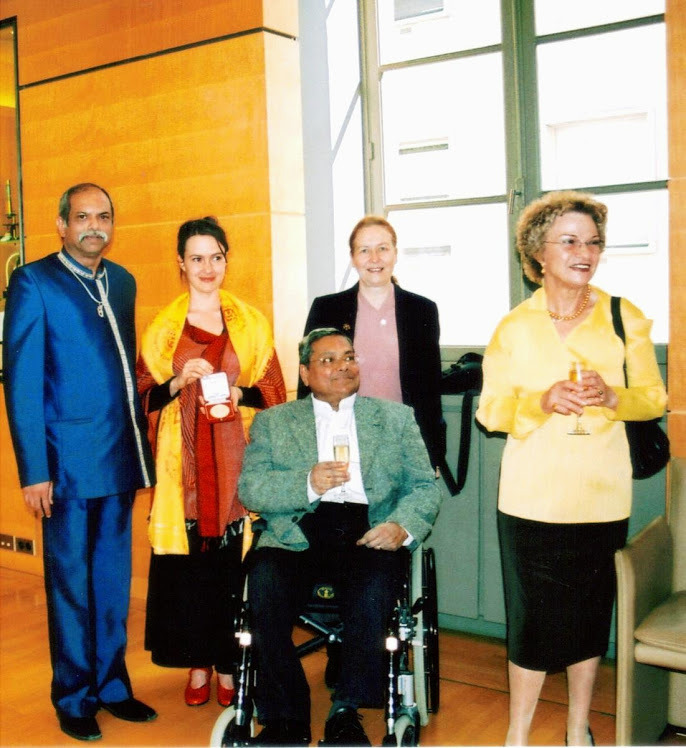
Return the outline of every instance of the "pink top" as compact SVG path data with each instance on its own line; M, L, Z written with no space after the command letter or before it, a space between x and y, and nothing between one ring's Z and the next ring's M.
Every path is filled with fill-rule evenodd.
M360 375L360 383L359 394L398 402L402 402L402 394L399 370L399 352L395 310L395 294L394 286L379 310L375 309L359 292L358 300L354 342L355 351L359 357Z

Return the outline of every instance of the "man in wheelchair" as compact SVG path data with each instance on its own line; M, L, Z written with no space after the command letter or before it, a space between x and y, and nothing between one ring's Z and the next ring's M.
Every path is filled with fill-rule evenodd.
M399 403L358 396L359 369L351 340L335 328L324 328L311 331L300 343L300 375L311 390L311 396L262 411L254 420L240 482L240 496L246 507L259 513L267 523L249 565L248 597L257 662L256 706L259 720L264 726L254 742L269 745L307 745L311 740L309 687L292 639L293 627L323 569L337 588L343 626L340 673L321 745L369 745L357 708L384 706L384 642L389 620L406 571L407 553L428 535L438 512L441 496L426 449L411 409ZM334 452L334 445L347 444L349 453Z

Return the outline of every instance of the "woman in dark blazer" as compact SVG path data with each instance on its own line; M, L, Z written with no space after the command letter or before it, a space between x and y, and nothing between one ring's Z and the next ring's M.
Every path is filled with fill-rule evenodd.
M397 236L391 224L382 217L368 216L358 222L351 234L349 241L352 264L359 274L359 282L353 287L338 293L316 298L312 304L305 327L305 334L318 327L336 327L352 338L360 360L361 394L396 400L414 408L415 416L434 467L438 466L445 454L445 441L440 394L441 370L438 309L434 301L402 289L395 280L392 273L397 260ZM302 397L309 391L300 381L298 395Z

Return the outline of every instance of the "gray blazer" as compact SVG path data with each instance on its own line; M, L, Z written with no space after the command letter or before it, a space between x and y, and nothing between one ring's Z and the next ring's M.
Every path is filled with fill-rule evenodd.
M302 516L317 509L319 501L309 502L307 492L307 474L318 461L315 420L311 396L270 408L257 414L251 429L251 440L246 450L239 485L239 498L248 509L259 513L267 523L258 547L269 546L298 551L306 549L308 544L298 524ZM404 527L414 538L411 550L428 536L438 513L441 496L430 461L411 408L395 402L357 396L354 408L361 462L362 478L369 505L369 522L372 527L386 521L393 521Z

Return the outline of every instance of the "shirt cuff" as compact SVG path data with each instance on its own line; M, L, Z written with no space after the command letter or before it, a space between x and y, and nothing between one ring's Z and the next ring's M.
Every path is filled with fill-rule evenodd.
M404 528L407 534L406 538L403 542L401 546L406 547L410 545L414 542L414 537Z

